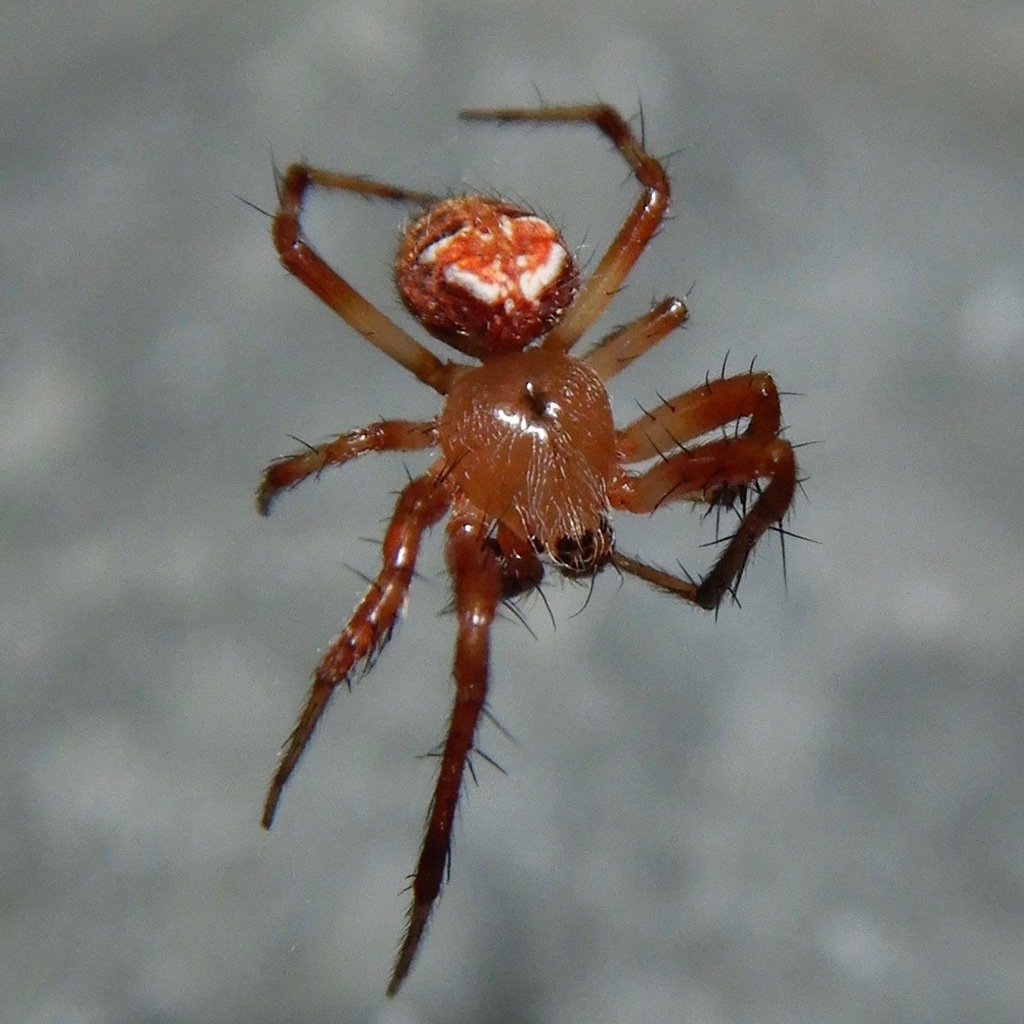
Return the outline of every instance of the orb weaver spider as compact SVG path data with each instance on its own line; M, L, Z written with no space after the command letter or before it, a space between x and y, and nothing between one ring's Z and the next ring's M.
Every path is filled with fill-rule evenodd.
M386 993L394 995L408 974L445 876L456 808L488 688L490 630L499 605L540 586L546 564L569 577L591 576L609 564L704 609L715 609L734 590L758 538L779 525L790 507L797 479L793 447L782 437L779 395L768 373L752 372L711 380L665 401L617 430L604 384L688 319L685 302L667 297L637 319L607 335L581 358L570 351L605 309L657 229L669 207L670 187L666 172L617 111L605 104L463 111L463 119L593 125L611 141L638 179L642 192L591 275L582 282L570 248L556 229L528 209L482 194L446 198L295 163L277 180L279 205L271 226L281 263L358 333L444 398L440 413L431 421L384 420L271 463L256 494L260 513L266 515L280 492L366 453L440 449L439 458L402 489L382 543L382 567L316 669L306 704L284 748L266 798L261 824L270 829L282 791L336 688L373 660L390 637L406 599L423 533L447 515L445 557L453 588L456 635L454 666L455 697L421 850L414 873L408 922ZM395 283L405 305L431 335L477 363L439 359L368 301L318 255L302 233L301 214L307 190L317 187L412 204L424 210L403 232L395 264ZM613 540L611 509L646 514L677 500L717 507L739 505L740 521L711 570L698 584L620 553Z

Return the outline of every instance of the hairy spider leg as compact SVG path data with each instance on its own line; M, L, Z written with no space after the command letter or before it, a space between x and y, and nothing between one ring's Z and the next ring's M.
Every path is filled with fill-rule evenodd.
M611 563L621 572L635 576L656 587L694 604L698 604L697 592L699 585L690 580L681 578L656 567L625 555L614 549L610 557Z
M649 311L630 323L617 329L599 342L583 359L605 382L653 347L670 333L685 323L689 315L685 303L677 298L669 297L664 299Z
M466 764L473 747L476 728L486 700L491 628L502 593L502 575L499 558L487 540L487 525L468 502L458 501L447 526L446 561L453 583L457 632L454 665L455 698L422 847L412 883L413 896L407 927L387 990L388 997L396 994L410 969L432 909L439 894L450 855L452 830Z
M334 690L342 683L349 684L355 667L378 653L389 638L405 601L414 571L419 545L424 532L444 515L452 500L443 475L444 460L440 460L423 476L412 480L401 492L382 544L382 568L359 602L346 626L332 642L316 670L306 704L283 750L279 764L268 789L262 819L263 828L270 829L284 787L301 756Z
M708 442L674 454L623 486L610 490L609 497L612 505L635 513L652 512L663 504L680 500L711 502L724 488L744 486L765 478L770 479L756 501L743 517L718 560L697 587L692 600L705 609L715 609L740 577L752 550L765 531L783 519L791 504L796 484L796 465L791 445L783 440L740 437Z
M281 491L293 489L310 475L319 475L328 465L339 466L356 457L372 452L401 451L414 451L433 446L436 442L434 421L383 420L363 428L341 434L321 445L309 446L295 454L277 459L267 467L256 495L258 509L261 515L268 516L272 504Z
M301 226L301 212L307 190L312 186L355 192L370 196L425 205L437 200L431 195L294 163L278 181L279 208L272 223L272 236L282 264L328 306L371 343L441 394L445 394L459 368L455 363L441 361L368 301L322 259L304 237Z
M733 589L754 546L767 529L782 520L791 504L796 484L796 465L791 445L777 436L781 426L779 396L772 377L765 373L749 373L712 381L667 400L616 433L622 465L657 457L661 461L640 475L624 474L608 496L612 505L635 513L653 511L665 503L682 500L712 503L725 489L744 486L768 477L769 483L743 518L719 559L699 585L616 553L612 562L620 569L707 609L717 608L726 593ZM685 448L685 443L748 416L750 421L741 436L717 439Z
M475 109L463 111L460 116L467 119L517 122L591 123L608 137L625 159L642 187L641 195L591 275L581 286L563 318L540 342L542 348L567 352L606 308L660 224L669 206L670 186L666 171L660 162L645 150L625 119L612 107L602 104L527 108Z
M621 463L627 464L665 456L668 452L727 424L749 417L750 421L742 436L767 440L777 437L781 426L781 409L777 388L771 375L760 371L716 379L709 379L703 384L662 402L617 432L617 447Z

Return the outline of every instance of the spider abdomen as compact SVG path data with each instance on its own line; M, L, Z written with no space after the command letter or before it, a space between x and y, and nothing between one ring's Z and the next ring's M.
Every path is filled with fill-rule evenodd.
M447 471L460 491L489 518L500 521L569 572L585 572L603 563L610 553L612 540L607 515L607 489L615 468L615 431L607 394L598 375L584 363L562 353L531 349L496 358L465 372L451 388L438 423L437 440L449 463Z
M486 196L461 196L436 203L406 229L396 259L396 285L403 302L431 334L468 355L480 358L521 350L554 326L576 293L579 277L577 267L565 241L553 226L527 209Z

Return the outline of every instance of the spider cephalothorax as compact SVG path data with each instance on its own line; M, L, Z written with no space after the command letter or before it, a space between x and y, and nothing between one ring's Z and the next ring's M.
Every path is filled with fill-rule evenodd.
M563 568L579 573L599 567L610 555L610 531L607 520L607 494L615 466L615 431L607 394L598 375L585 364L562 353L531 349L497 357L465 372L452 385L437 423L437 440L458 490L490 521L500 523Z
M782 437L778 394L770 375L754 372L712 380L664 401L623 428L615 428L605 382L688 319L684 302L670 297L578 357L569 351L606 307L661 222L669 203L669 183L662 164L644 150L625 120L611 107L596 105L464 112L468 119L593 124L613 142L641 184L641 195L591 275L581 282L571 251L556 229L532 212L494 198L472 195L447 199L298 164L280 178L273 236L282 264L369 341L443 396L442 409L431 421L384 420L274 462L267 469L256 498L264 515L278 493L325 469L369 452L439 449L439 458L402 490L382 544L382 567L316 669L310 694L268 790L262 824L270 828L281 793L334 690L386 643L408 594L421 537L447 515L446 563L452 580L457 627L454 675L456 695L425 835L413 881L409 922L387 991L394 995L408 972L445 875L455 809L487 692L490 630L499 603L539 586L546 564L569 576L595 573L608 563L703 608L715 609L736 584L759 537L779 524L790 507L797 479L792 447ZM310 185L417 204L425 211L405 229L396 260L396 286L407 307L432 335L479 363L442 361L356 292L307 242L299 225L303 201ZM699 584L663 571L617 551L610 523L612 509L644 514L675 501L730 506L749 490L756 494L713 567Z

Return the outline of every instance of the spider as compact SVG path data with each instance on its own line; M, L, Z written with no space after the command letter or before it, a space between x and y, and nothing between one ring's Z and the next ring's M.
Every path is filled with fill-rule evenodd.
M753 547L768 529L780 529L797 484L793 447L781 437L780 397L770 375L758 371L704 381L616 429L605 383L688 319L685 302L671 297L604 337L582 358L570 352L605 309L656 231L670 204L667 172L614 108L601 104L463 111L466 120L592 125L609 139L639 181L641 194L589 278L582 281L573 254L558 231L534 212L493 196L474 194L445 198L298 163L277 178L278 208L272 220L272 237L282 264L358 333L444 398L432 421L384 420L275 461L266 470L256 498L263 516L281 492L365 453L440 449L429 469L403 487L382 542L382 566L316 668L306 704L284 748L266 797L261 824L270 829L284 788L336 688L370 665L390 637L408 593L421 540L428 529L447 516L445 558L453 589L456 630L454 669L455 696L422 845L411 883L412 905L386 993L393 997L408 974L447 872L456 807L488 690L490 630L499 606L540 586L546 565L569 577L590 577L609 564L704 609L714 610L736 586ZM315 187L412 204L423 211L404 230L395 261L395 282L404 305L431 335L476 362L441 360L357 292L308 242L300 225L304 198ZM699 583L653 567L616 549L611 523L612 509L645 514L677 501L740 508L739 524L711 569Z

